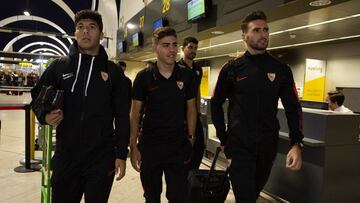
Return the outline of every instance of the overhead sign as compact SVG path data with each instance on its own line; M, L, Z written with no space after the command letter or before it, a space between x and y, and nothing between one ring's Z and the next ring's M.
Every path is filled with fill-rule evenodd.
M140 28L144 27L145 18L144 15L142 15L139 20L139 26Z
M169 11L171 6L171 0L162 0L163 2L163 7L162 12L163 14Z

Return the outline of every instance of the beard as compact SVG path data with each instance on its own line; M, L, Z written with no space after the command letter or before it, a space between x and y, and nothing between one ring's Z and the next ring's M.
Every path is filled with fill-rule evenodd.
M196 53L190 53L186 55L186 58L191 59L189 60L193 60L196 56Z
M261 51L267 50L266 49L268 46L268 40L266 39L261 39L256 42L252 42L252 40L249 44L248 42L248 46L249 46L253 49Z

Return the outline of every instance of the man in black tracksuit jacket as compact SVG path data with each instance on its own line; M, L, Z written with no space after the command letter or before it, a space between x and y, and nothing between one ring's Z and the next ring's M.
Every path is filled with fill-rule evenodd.
M131 119L131 128L130 147L131 161L133 168L139 172L144 192L146 203L160 203L162 190L162 178L164 173L166 184L166 196L170 203L183 203L186 190L188 170L188 164L191 158L196 122L196 108L195 101L196 91L194 83L194 75L190 70L184 67L180 67L176 62L177 48L177 35L174 29L167 27L156 29L153 35L153 49L157 56L157 61L154 65L139 72L134 80L132 100ZM139 114L144 105L143 131L139 138ZM188 133L184 134L184 121L186 117Z
M195 79L195 83L197 92L196 97L197 117L195 137L195 141L193 149L192 159L189 165L189 169L198 169L201 164L204 152L205 146L203 127L200 118L201 115L200 110L200 88L201 80L203 73L202 68L197 64L193 61L196 56L198 45L198 40L193 37L188 37L183 40L182 48L183 54L184 52L184 57L178 61L178 64L182 65L187 68L193 72Z
M53 61L43 74L38 84L32 90L32 98L35 99L43 86L54 86L54 90L64 90L64 97L63 108L54 110L44 115L37 115L40 123L56 126L56 150L53 159L52 192L52 202L80 202L83 194L85 195L85 202L92 202L96 203L107 202L115 173L119 173L117 180L121 179L125 173L126 159L128 151L129 131L129 92L125 76L114 64L110 62L104 49L99 43L102 36L102 23L100 14L90 10L84 10L77 13L75 17L75 23L76 29L75 34L76 40L70 47L69 55Z
M214 94L211 100L211 110L213 122L216 128L217 136L220 140L230 165L230 178L237 203L249 202L255 203L270 174L271 169L277 150L279 123L277 117L278 101L280 97L286 112L290 132L291 148L287 156L286 167L292 170L298 170L301 166L301 149L303 136L302 131L302 111L298 100L293 78L290 68L275 59L266 52L269 35L265 14L261 11L257 11L246 16L243 21L243 36L248 49L244 55L225 64L220 72ZM228 117L229 119L227 131L224 122L224 114L222 105L227 97L229 101Z

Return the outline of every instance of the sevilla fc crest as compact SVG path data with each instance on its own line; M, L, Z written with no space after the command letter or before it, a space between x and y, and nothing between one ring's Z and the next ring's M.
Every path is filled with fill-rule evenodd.
M184 85L185 84L181 81L177 81L177 85L180 90L182 90Z
M274 73L267 73L268 78L272 83L275 79L276 77L276 74Z
M108 73L104 72L101 72L101 76L104 81L107 81L108 79Z

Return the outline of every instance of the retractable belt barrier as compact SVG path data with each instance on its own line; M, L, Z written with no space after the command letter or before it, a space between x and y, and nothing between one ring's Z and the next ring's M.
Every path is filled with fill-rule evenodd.
M26 92L30 92L33 87L16 86L15 86L0 86L0 91L19 91Z
M14 171L20 173L31 172L40 170L40 166L36 163L31 163L31 160L34 160L35 142L35 116L31 109L31 108L30 104L0 104L0 110L25 110L25 155L24 166L21 166L14 168Z

